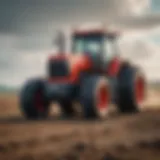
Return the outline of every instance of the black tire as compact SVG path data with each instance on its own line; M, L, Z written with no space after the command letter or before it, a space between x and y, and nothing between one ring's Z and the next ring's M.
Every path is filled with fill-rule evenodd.
M107 117L108 111L108 107L110 102L110 98L112 97L105 97L108 98L108 102L106 108L103 109L103 111L98 108L97 106L95 94L96 94L98 85L101 85L105 87L108 95L110 96L110 91L107 79L103 77L97 76L92 76L84 78L80 87L80 103L81 103L84 114L84 117L88 119L98 118L101 119L105 119Z
M45 96L45 85L43 81L44 80L37 79L32 80L28 81L22 89L22 90L20 94L20 108L24 115L27 119L45 119L48 115L48 111L49 103L46 97Z
M117 96L117 106L120 111L124 113L134 113L139 112L141 107L142 103L141 104L137 102L136 97L135 85L135 81L137 78L141 78L143 81L145 86L145 79L143 75L138 69L131 66L125 65L127 66L122 67L118 76Z
M59 102L62 110L62 117L65 118L72 118L73 117L75 112L74 113L74 108L72 102L68 100L62 100Z

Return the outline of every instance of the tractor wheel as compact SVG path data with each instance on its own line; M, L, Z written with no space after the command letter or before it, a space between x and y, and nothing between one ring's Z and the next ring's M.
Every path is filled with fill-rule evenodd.
M111 100L111 97L109 84L106 78L105 77L95 76L91 76L86 78L85 78L82 83L80 89L80 102L83 108L85 118L95 118L104 119L107 117L108 113L108 108L110 104Z
M27 119L43 119L47 117L48 115L48 111L49 101L48 103L46 96L45 98L44 86L44 82L42 80L36 79L38 80L32 80L27 83L24 87L21 92L20 99L20 106L22 111Z
M59 102L62 110L62 117L65 118L69 118L73 117L75 112L74 111L73 105L71 101L67 100L63 100Z
M130 66L126 66L122 68L118 76L118 82L117 93L118 91L117 98L117 103L118 109L122 112L126 113L139 112L143 107L143 103L145 98L145 94L146 82L143 74L137 69Z

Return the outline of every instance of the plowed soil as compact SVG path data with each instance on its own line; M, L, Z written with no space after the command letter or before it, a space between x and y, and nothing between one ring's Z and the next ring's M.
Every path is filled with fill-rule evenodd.
M115 114L104 121L86 121L80 118L68 120L60 120L51 117L45 121L29 121L25 120L19 111L17 101L18 100L17 96L11 95L1 95L0 98L0 160L160 160L160 111L158 106L153 111L152 106L148 107L152 109L136 114L129 115Z

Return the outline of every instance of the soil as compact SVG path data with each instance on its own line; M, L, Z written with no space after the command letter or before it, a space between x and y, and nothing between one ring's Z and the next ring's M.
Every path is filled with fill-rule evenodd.
M105 121L93 120L88 121L78 118L67 120L62 120L52 117L44 121L28 121L24 119L17 106L18 102L17 96L9 95L0 95L0 160L160 160L160 111L158 106L153 111L152 106L148 107L150 109L137 114L128 115L120 114L114 114Z

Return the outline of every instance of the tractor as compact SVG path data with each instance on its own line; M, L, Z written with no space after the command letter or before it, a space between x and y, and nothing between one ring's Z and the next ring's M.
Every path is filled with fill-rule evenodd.
M46 67L47 69L47 76L43 78L35 78L28 80L21 90L20 97L20 108L27 119L44 119L48 117L51 102L58 102L62 110L64 116L71 117L75 114L74 106L73 102L79 102L83 115L85 119L93 118L104 119L108 117L109 110L110 106L114 104L121 113L136 113L141 111L145 100L146 82L145 76L138 67L120 57L117 45L117 40L119 36L117 32L102 30L104 29L90 29L88 30L76 30L72 32L70 53L60 52L55 55L51 55L48 59Z

